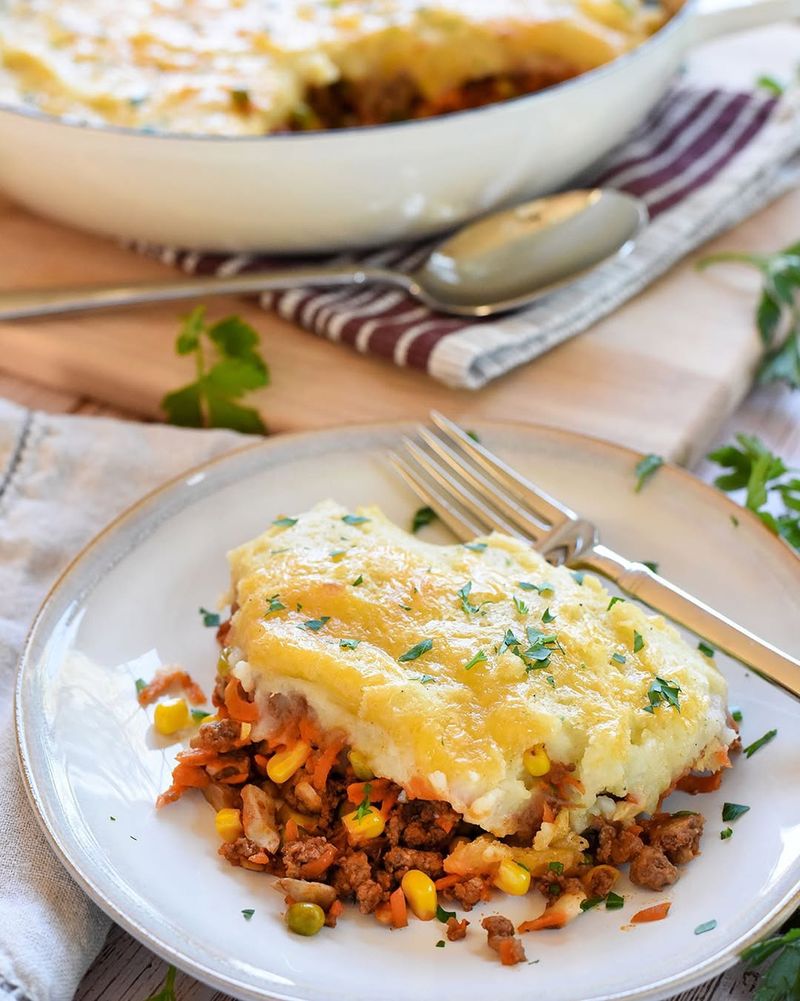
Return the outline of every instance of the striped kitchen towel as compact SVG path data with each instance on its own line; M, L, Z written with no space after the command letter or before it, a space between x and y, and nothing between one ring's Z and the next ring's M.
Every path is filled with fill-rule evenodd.
M742 220L800 181L800 93L794 92L779 99L766 92L737 92L684 85L673 88L632 136L580 183L613 186L644 198L652 219L627 258L610 261L567 288L553 293L524 311L491 320L467 321L437 314L411 300L403 291L377 287L329 290L298 289L263 295L261 304L318 335L411 368L420 369L450 386L474 389L576 335L635 295L698 245ZM227 274L269 267L271 261L250 255L226 257L140 246L136 249L153 254L190 272ZM407 269L423 259L431 244L394 246L348 259Z

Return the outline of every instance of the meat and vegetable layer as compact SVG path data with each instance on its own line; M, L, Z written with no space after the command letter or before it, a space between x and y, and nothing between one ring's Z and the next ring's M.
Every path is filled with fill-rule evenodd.
M550 566L519 541L495 534L464 546L434 546L407 534L372 507L353 512L327 501L302 515L280 517L265 534L232 553L232 617L220 627L221 650L213 699L215 709L182 753L161 805L197 786L215 808L222 855L234 864L279 875L297 930L337 921L343 900L354 899L362 911L398 928L413 914L446 920L450 939L462 938L467 925L442 907L442 902L467 910L497 889L518 896L539 889L547 907L521 930L560 926L601 899L612 900L620 866L628 865L632 882L658 890L676 881L680 867L698 853L703 824L699 813L661 813L661 801L676 787L694 791L716 787L738 737L727 714L725 682L711 660L689 647L672 628L626 601L612 598L593 577ZM497 923L485 928L503 963L520 961L522 944Z

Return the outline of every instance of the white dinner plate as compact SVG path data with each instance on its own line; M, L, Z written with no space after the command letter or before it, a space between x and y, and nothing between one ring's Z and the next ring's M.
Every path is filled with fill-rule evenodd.
M732 965L743 945L766 933L800 900L800 715L796 701L735 663L719 659L731 685L731 703L742 707L745 744L777 726L779 736L750 760L740 757L718 793L701 797L673 796L669 808L699 807L707 818L702 856L684 869L678 883L662 895L623 884L624 910L593 909L562 930L526 934L527 964L504 969L487 947L480 913L504 912L515 920L538 912L534 898L500 897L472 915L468 939L437 948L444 926L415 921L404 931L391 932L349 908L338 927L306 940L288 933L281 920L283 904L270 876L231 867L218 856L212 811L198 794L156 814L153 800L168 784L176 746L154 736L150 712L137 706L134 682L166 663L180 662L209 689L216 662L214 630L202 627L197 607L212 607L227 585L226 549L259 533L279 514L297 512L332 494L348 507L374 502L405 526L418 503L387 465L386 453L409 428L391 425L288 436L245 449L186 474L149 496L105 530L69 568L43 604L25 651L16 694L20 757L33 804L59 858L92 898L114 919L161 955L201 979L241 997L337 1001L481 1001L499 994L505 1001L667 997ZM489 424L477 428L485 442L547 489L599 523L605 541L631 558L658 561L664 574L795 655L799 654L800 561L751 515L680 470L664 467L639 494L634 492L634 452L552 429ZM634 911L667 897L673 906L665 922L625 927ZM723 801L749 805L728 841L719 839ZM715 929L696 935L697 926L716 920Z

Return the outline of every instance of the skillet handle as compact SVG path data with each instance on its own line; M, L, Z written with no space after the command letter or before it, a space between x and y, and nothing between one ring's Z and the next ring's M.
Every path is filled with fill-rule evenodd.
M720 36L744 30L800 17L800 0L699 0L694 20L692 41L695 45Z

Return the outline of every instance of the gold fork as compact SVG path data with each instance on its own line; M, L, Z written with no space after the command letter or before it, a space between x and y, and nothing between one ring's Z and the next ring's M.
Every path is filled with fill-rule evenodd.
M432 426L419 428L419 441L404 438L404 454L392 453L391 458L399 472L419 497L434 510L459 539L465 541L495 530L528 542L551 563L591 570L613 581L623 591L646 604L796 696L800 696L800 662L713 609L639 563L629 561L601 543L596 525L532 484L442 414L431 412Z

